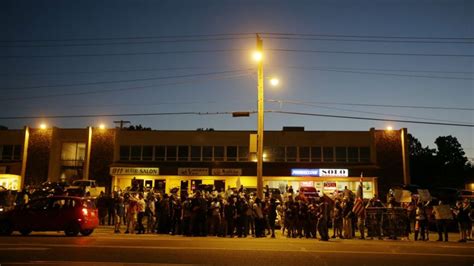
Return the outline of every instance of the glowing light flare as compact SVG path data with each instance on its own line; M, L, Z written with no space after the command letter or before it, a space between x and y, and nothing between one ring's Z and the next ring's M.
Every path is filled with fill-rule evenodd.
M393 129L393 127L391 126L387 126L386 129L388 131L392 131Z
M254 61L259 62L263 59L263 55L262 52L258 51L254 51L252 54L252 57Z
M279 79L277 78L271 78L270 80L270 84L273 86L278 86L279 84Z
M39 129L43 129L43 130L47 128L47 125L45 123L41 123L39 127L41 128Z
M105 128L105 124L100 124L99 127L99 129L104 130Z

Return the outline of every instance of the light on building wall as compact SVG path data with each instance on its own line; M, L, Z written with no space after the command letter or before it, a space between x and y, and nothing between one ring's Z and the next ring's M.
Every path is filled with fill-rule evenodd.
M99 125L99 129L104 130L105 128L105 123L104 125L103 123Z
M41 123L39 127L41 128L39 129L43 129L43 130L47 128L47 125L45 123Z
M386 129L388 131L392 131L393 129L393 127L391 126L387 126Z

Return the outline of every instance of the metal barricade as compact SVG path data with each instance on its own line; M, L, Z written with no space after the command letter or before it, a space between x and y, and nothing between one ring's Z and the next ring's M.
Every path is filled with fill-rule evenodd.
M408 234L409 222L407 213L406 209L402 208L369 207L366 210L366 223L367 233L368 237L406 237Z

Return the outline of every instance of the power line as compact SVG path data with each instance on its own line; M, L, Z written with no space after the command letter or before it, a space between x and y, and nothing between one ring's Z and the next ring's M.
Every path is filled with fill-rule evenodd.
M22 97L0 98L0 102L20 101L36 99L53 98L58 97L77 96L98 94L123 91L127 91L144 89L158 87L185 84L193 83L201 81L218 80L230 79L248 76L250 74L237 74L235 75L209 78L195 79L185 81L164 83L151 85L142 86L134 87L129 87L116 89L96 90L80 92L76 92L56 94L51 94Z
M247 39L252 39L256 37L221 37L222 38L186 39L177 39L165 40L143 41L121 42L113 42L91 43L77 43L55 44L50 44L16 45L0 45L0 48L36 48L57 47L88 47L99 46L122 45L127 45L148 44L171 43L201 42L212 41L240 40Z
M241 69L239 70L233 70L216 72L212 72L192 74L181 75L171 76L157 77L137 79L116 80L110 81L106 81L88 82L82 83L60 84L50 85L32 86L20 87L0 88L0 91L17 90L23 90L43 88L71 87L80 86L86 86L103 84L120 83L124 83L144 81L159 80L185 78L200 76L206 76L223 74L243 72L245 71L249 71L252 69Z
M408 120L386 119L367 117L362 117L346 116L326 114L313 113L295 112L284 111L272 110L268 110L264 112L294 115L313 116L334 118L347 119L363 120L372 121L397 122L402 123L412 123L417 124L436 125L447 126L466 127L474 127L474 124L468 124L448 123L434 122L422 121Z
M358 103L336 102L322 102L306 101L292 100L292 102L299 103L321 104L330 105L335 105L358 106L370 107L391 108L400 108L421 109L444 110L448 110L469 111L474 111L474 108L466 107L459 107L437 106L424 106L402 105L398 105L378 104ZM277 102L284 101L286 100L276 99L269 99L266 101L272 101Z
M408 77L420 78L441 79L463 80L474 80L474 78L464 77L460 77L440 76L420 75L404 74L390 73L372 72L362 71L344 70L330 69L326 68L322 68L294 67L287 67L289 68L307 70L312 70L329 72L333 72L355 74L361 74L376 75L387 76Z
M416 36L407 36L373 35L352 35L330 34L321 34L299 33L289 33L267 32L262 32L261 35L272 35L295 36L301 36L322 37L326 37L349 38L360 38L391 39L420 39L437 40L435 39L444 40L474 40L474 37L446 37Z
M395 114L391 114L375 112L365 111L360 111L358 110L341 108L333 107L322 106L313 104L301 103L294 102L290 101L281 101L278 103L285 103L297 105L307 106L319 108L349 112L363 113L367 114L371 114L387 116L392 116L404 118L419 119L435 121L441 122L456 123L462 124L462 122L466 124L470 122L464 122L448 120L437 119L422 117L414 116L410 116Z
M149 55L157 55L180 54L189 54L212 53L219 53L234 52L238 52L247 51L244 49L210 49L208 50L177 50L171 51L149 52L139 52L117 53L107 53L85 54L73 54L51 55L0 55L0 58L6 59L23 58L58 58L79 57L90 57L113 56L126 56Z
M5 43L26 42L61 42L84 41L99 41L122 40L126 40L149 39L158 39L181 38L199 38L212 37L235 36L245 36L250 35L254 37L255 33L218 33L216 34L202 34L180 35L166 35L144 36L139 36L117 37L104 37L76 38L54 39L33 39L11 40L0 40L0 43Z
M25 58L57 58L80 57L91 57L114 56L126 56L149 55L185 54L215 53L240 52L247 51L244 49L211 49L209 50L177 50L171 51L149 52L139 52L117 53L106 53L84 54L73 54L51 55L0 55L0 58L6 59ZM316 50L272 48L270 48L265 50L272 52L287 52L310 53L344 54L366 55L403 56L412 56L435 57L474 57L472 54L433 54L411 53L400 53L378 52L369 52L347 51L338 51Z
M316 50L294 49L288 49L273 48L269 49L265 49L268 51L279 52L286 52L309 53L316 53L339 54L344 54L367 55L373 55L396 56L413 56L434 57L474 57L474 54L433 54L411 53L400 53L378 52L368 52L346 51L338 51Z
M431 70L409 69L401 69L379 68L352 68L348 67L328 66L279 66L277 65L276 67L294 68L311 69L315 68L316 69L321 69L319 68L326 69L345 70L366 71L372 71L393 72L407 72L434 73L438 73L459 74L474 74L474 72L470 71L451 71Z
M385 39L387 40L379 39L346 39L328 38L294 37L275 37L271 36L269 37L265 37L265 39L289 40L293 40L316 41L325 41L348 42L358 42L381 43L404 43L425 44L473 44L474 41L445 41L423 40L401 40Z
M146 116L153 116L186 115L219 115L226 114L224 115L232 114L232 112L197 112L191 111L193 112L166 112L144 113L134 113L112 114L91 114L69 115L60 115L38 116L16 116L0 117L0 120L14 120L35 119L53 119L76 118L84 118L107 117L123 117ZM256 113L256 111L252 111L249 113Z

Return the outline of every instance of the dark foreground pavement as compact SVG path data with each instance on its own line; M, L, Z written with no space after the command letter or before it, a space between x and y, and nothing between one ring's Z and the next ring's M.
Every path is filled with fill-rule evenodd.
M209 237L199 238L188 238L180 236L154 235L116 235L111 233L109 229L100 229L89 237L66 237L59 233L35 233L27 237L17 235L0 238L0 265L89 265L106 264L110 265L181 264L226 265L332 265L380 265L384 266L425 265L474 265L474 243L438 242L431 241L427 242L376 240L332 240L328 242L322 242L312 239L288 239L284 237L263 239L247 238L237 239Z

